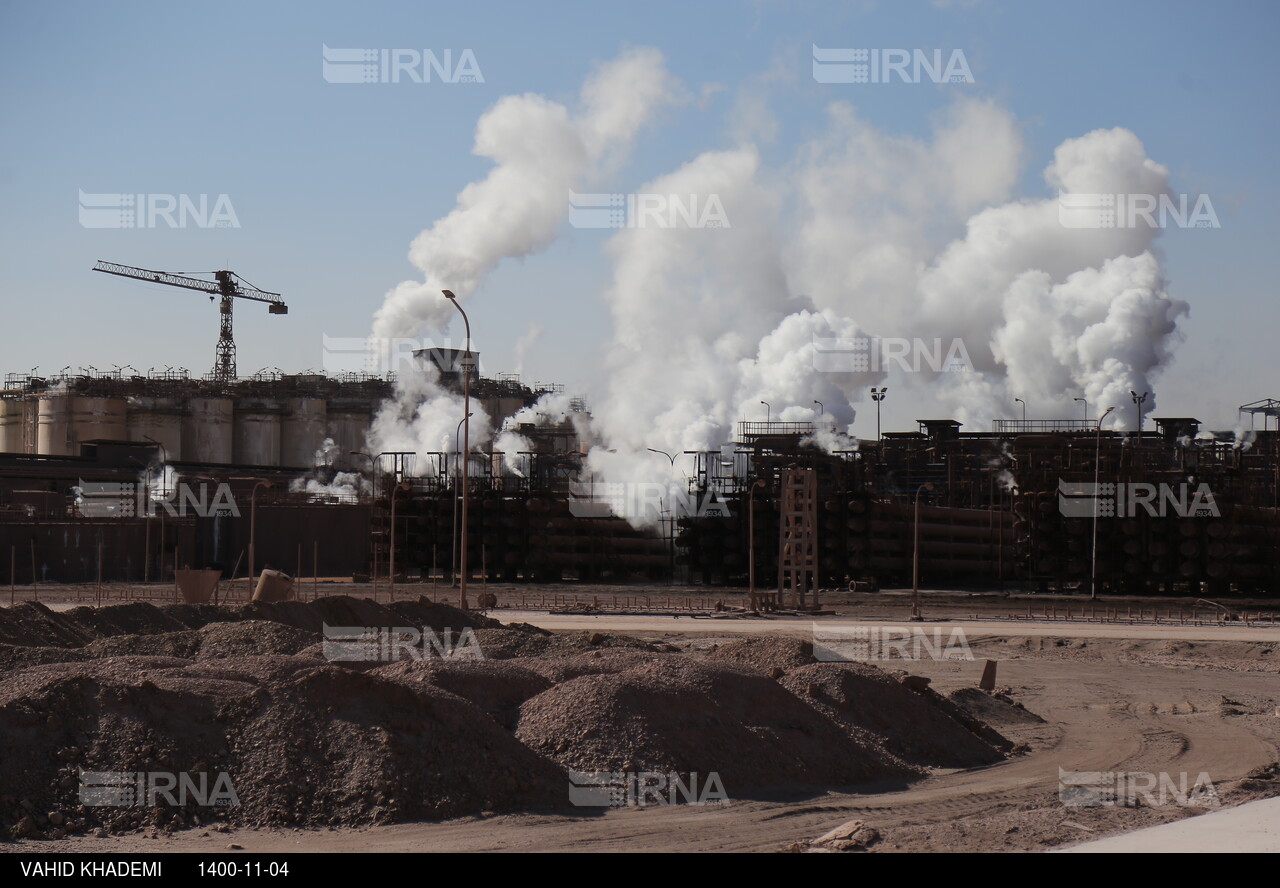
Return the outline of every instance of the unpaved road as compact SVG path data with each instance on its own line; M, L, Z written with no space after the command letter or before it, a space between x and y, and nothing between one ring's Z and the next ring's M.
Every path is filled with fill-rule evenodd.
M903 790L854 794L832 793L802 799L736 800L728 807L657 807L603 810L576 817L525 814L347 830L188 831L169 836L78 837L53 843L18 842L14 850L224 852L232 842L251 852L322 851L488 851L517 850L776 851L858 817L884 835L874 850L1036 850L1069 845L1178 818L1200 811L1179 806L1078 808L1063 806L1057 799L1059 771L1167 772L1173 780L1207 774L1229 803L1245 799L1230 788L1253 769L1280 759L1280 687L1273 644L1280 632L1242 627L1123 627L1057 623L1044 626L964 623L978 661L911 661L911 671L931 677L940 691L977 684L984 656L999 656L999 684L1047 723L1001 730L1031 747L1030 753L984 769L940 774ZM691 644L706 644L710 632L727 636L757 632L808 633L810 621L589 617L503 612L503 620L521 619L551 628L584 628L672 639L677 631ZM1213 644L1231 651L1230 665L1214 665ZM1156 646L1125 652L1136 631ZM1056 646L1066 635L1094 639L1083 647ZM1202 659L1180 659L1182 647L1194 647ZM1185 639L1215 639L1211 645L1183 644Z

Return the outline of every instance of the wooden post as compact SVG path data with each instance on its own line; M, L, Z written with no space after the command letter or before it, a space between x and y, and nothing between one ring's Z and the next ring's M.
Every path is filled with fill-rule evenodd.
M313 602L318 596L318 541L313 540Z

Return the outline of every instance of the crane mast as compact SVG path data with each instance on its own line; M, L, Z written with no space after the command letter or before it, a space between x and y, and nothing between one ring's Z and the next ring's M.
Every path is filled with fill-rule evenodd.
M216 381L229 382L237 379L236 350L233 334L233 299L239 298L268 303L270 314L288 314L288 308L279 293L260 290L248 284L231 270L212 271L213 281L178 274L98 261L92 270L138 280L148 281L208 293L212 299L220 296L220 330L212 376Z

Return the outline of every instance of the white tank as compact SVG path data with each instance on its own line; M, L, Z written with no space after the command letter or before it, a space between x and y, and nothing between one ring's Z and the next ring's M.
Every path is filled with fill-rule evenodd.
M71 436L75 452L79 453L79 445L87 441L97 440L128 441L126 414L127 410L127 401L121 398L91 397L77 396L72 399Z
M164 458L170 461L184 459L182 448L182 436L183 404L179 399L144 396L129 397L128 410L128 439L142 444L152 441L163 445Z
M233 463L233 401L228 398L192 398L186 403L187 411L182 423L182 450L184 460L191 462L228 464Z
M233 462L244 465L280 466L281 442L281 409L278 401L254 398L237 402L234 417L233 446Z
M354 465L361 467L365 466L365 462L349 455L353 451L366 451L366 436L371 424L371 416L368 406L340 406L330 402L328 411L325 436L334 440L340 464L349 466Z
M318 398L293 398L286 403L287 411L281 423L281 465L292 467L308 468L314 465L316 451L321 448L326 437L327 415L326 400Z
M20 400L0 399L0 452L11 453L20 453L24 451L22 429L23 404Z
M39 398L37 421L36 452L43 455L60 456L78 455L78 448L74 449L71 437L71 397L65 393L45 394Z

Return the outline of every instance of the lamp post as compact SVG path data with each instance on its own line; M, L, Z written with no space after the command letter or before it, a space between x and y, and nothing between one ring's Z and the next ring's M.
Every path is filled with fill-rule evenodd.
M760 403L766 406L766 423L769 423L771 420L771 405L767 402L761 399Z
M1022 404L1022 418L1024 425L1026 421L1026 401L1020 398L1015 398L1014 401Z
M675 585L674 532L675 511L673 507L667 510L669 517L668 539L670 564L669 568L671 585ZM667 457L670 462L672 480L674 480L674 461L680 454L671 454L665 451L653 448L646 448L647 450Z
M887 391L887 387L881 387L878 389L872 386L871 391L872 400L876 403L877 419L877 442L881 437L881 403L885 398Z
M455 585L458 581L458 504L459 496L458 483L459 473L456 467L454 477L455 481L453 495L453 508L451 550L451 583ZM469 413L460 420L455 431L455 450L459 455L459 461L463 459L459 438L463 423L474 414Z
M912 621L918 621L922 619L919 606L919 584L918 580L919 566L919 505L920 493L925 490L933 490L934 486L930 481L918 486L915 496L914 509L914 535L913 558L913 588L912 611L911 617Z
M755 552L754 513L754 502L756 489L767 487L767 482L761 479L754 482L751 486L749 494L749 604L753 610L757 610L755 576L756 563Z
M1091 573L1090 596L1092 600L1097 598L1097 583L1096 578L1097 556L1098 501L1097 494L1100 477L1100 440L1101 422L1116 408L1110 407L1098 418L1096 427L1095 468L1092 538L1091 553Z
M821 401L814 399L813 403L817 405L819 409L819 418L825 413L824 407Z
M467 596L468 554L467 548L468 538L468 489L469 419L471 412L469 407L471 367L471 335L468 317L451 290L443 289L442 294L453 303L463 317L466 333L466 345L463 371L464 383L464 412L463 423L461 532L460 547L460 568L461 572L459 606L464 611L468 609Z
M167 483L166 479L167 451L163 443L157 441L149 436L142 436L147 440L156 445L160 449L161 466L160 475L161 497L162 501L167 501ZM159 579L162 583L164 579L165 547L165 514L167 508L161 511L159 549ZM149 486L150 482L149 473L150 466L148 466L148 482L147 501L148 513L152 510ZM147 527L149 541L149 523ZM152 517L148 514L147 521Z
M1149 393L1145 392L1140 395L1131 390L1131 394L1133 402L1136 406L1137 418L1137 431L1140 436L1143 429L1143 416L1142 405L1147 398Z
M1088 421L1088 401L1084 398L1074 398L1073 400L1080 403L1084 404L1084 415L1083 417L1085 421Z
M410 485L406 482L401 482L394 485L391 490L391 517L389 547L389 586L390 598L394 602L396 577L395 566L395 553L396 509L397 493L402 490L411 490Z
M265 487L269 488L273 486L271 481L260 480L255 483L251 493L251 519L249 553L249 574L251 585L254 575L256 548L256 492L259 487Z

